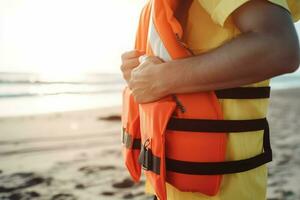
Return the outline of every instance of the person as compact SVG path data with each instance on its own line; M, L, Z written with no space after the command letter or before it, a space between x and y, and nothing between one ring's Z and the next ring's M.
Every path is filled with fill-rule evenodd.
M258 86L268 85L270 78L295 71L299 68L300 56L299 43L293 22L300 18L300 0L239 0L235 1L221 0L194 0L187 6L183 6L177 17L184 29L184 41L196 56L164 62L160 58L153 56L143 56L144 52L136 50L125 52L122 56L121 71L137 103L146 103L155 101L170 94L199 92L253 85ZM256 169L241 173L224 175L220 191L216 196L210 197L198 193L182 192L167 184L168 199L175 200L187 199L192 200L200 200L204 199L215 200L243 199L247 200L254 199L258 200L266 199L267 171L265 165ZM231 136L229 140L229 146L226 158L240 158L246 156L244 146L247 142L247 138L242 138L238 136ZM221 102L226 118L234 118L234 107L236 102L228 100L222 100ZM246 102L242 108L251 115L251 109L257 109ZM259 106L267 106L267 100L260 103L255 104ZM146 190L151 193L151 186L146 183ZM249 145L257 146L258 140L254 143ZM230 112L226 112L226 108L231 108Z

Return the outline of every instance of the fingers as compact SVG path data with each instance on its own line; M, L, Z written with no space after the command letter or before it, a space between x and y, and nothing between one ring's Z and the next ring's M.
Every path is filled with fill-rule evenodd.
M163 62L160 58L153 56L149 56L143 55L146 53L141 51L135 50L131 50L133 51L129 51L122 54L122 63L120 67L121 72L122 70L123 77L127 82L129 81L136 70L138 71L152 63L153 64L159 64ZM137 67L140 66L140 68Z
M145 52L137 50L134 50L130 51L123 53L121 57L123 61L124 60L129 59L136 58L144 54L145 54Z
M135 68L136 67L140 64L138 59L136 58L131 58L133 59L128 59L124 60L121 66L121 70L124 71Z
M150 62L156 64L158 64L163 62L163 60L158 57L154 56L151 56L143 55L138 58L138 59L141 64L145 62Z
M140 64L138 58L140 56L144 54L144 52L136 50L131 50L133 51L130 51L123 53L121 57L122 57L122 63L120 67L121 71L124 73L128 73L128 70L131 70L136 67Z

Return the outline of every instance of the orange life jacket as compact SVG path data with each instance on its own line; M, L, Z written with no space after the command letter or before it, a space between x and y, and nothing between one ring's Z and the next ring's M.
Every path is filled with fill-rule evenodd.
M123 151L123 156L125 159L125 164L131 176L135 182L139 181L141 174L141 165L137 162L140 152L141 144L140 123L138 107L138 104L135 102L130 90L126 87L123 92L123 99L122 106L123 104L122 115L122 142L124 146Z
M243 172L257 167L264 164L272 159L269 138L268 124L266 118L247 120L223 120L222 113L218 98L246 99L263 98L269 98L270 87L252 88L234 88L221 90L183 94L174 94L163 98L155 102L137 105L130 94L130 90L126 87L123 94L123 111L122 116L124 153L126 165L134 180L138 182L140 175L140 168L137 163L140 162L145 172L147 178L150 182L160 200L167 200L165 182L169 183L182 191L198 192L208 195L216 195L219 190L223 174ZM151 0L145 6L141 15L136 41L136 48L145 51L149 55L155 55L166 61L192 56L192 54L180 41L183 32L180 24L174 16L174 12L180 1L176 0ZM255 157L236 161L225 161L227 133L255 131L256 130L265 130L264 137L264 151Z

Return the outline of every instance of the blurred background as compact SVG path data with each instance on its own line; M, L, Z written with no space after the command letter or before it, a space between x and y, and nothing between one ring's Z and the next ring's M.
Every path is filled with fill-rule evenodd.
M56 0L52 1L42 0L0 0L0 116L26 114L34 112L41 113L56 111L73 110L114 105L120 105L120 93L123 83L120 74L120 55L125 51L133 49L136 26L139 16L139 12L143 4L144 0L112 0L108 1L90 0L85 1L79 0Z
M55 0L51 1L43 0L0 0L0 116L26 114L34 112L41 113L56 111L74 110L120 104L120 91L124 83L120 75L120 56L122 52L133 49L136 26L140 9L145 1L141 0L112 0L104 2L97 0L89 0L85 1L79 0ZM299 72L289 76L281 77L272 82L272 87L279 88L292 87L299 84ZM300 33L300 23L296 24L298 33Z
M145 0L111 0L107 1L89 0L0 0L0 200L13 199L51 199L55 200L92 199L145 199L142 184L132 184L122 162L120 143L120 115L121 93L125 83L120 72L120 55L125 51L133 49L135 34L140 11ZM274 99L271 103L270 119L273 130L272 142L275 150L275 161L271 164L268 197L272 199L300 199L299 174L300 161L292 156L298 155L300 139L299 134L299 104L300 70L295 73L274 78L271 82ZM300 36L300 21L295 26Z

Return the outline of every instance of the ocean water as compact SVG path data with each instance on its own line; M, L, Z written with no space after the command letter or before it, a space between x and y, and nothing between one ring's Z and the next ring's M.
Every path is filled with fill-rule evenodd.
M28 115L55 112L67 111L106 107L121 105L121 96L125 83L120 74L106 74L102 73L86 74L75 77L66 77L62 78L42 76L38 74L30 73L0 73L0 117L5 116ZM271 79L271 85L272 89L283 89L287 88L300 87L300 70L295 73L281 76Z
M272 79L270 84L273 90L274 89L278 89L295 88L299 88L300 86L300 69L295 72L291 74L288 74L276 77Z
M58 78L56 77L42 76L38 74L28 73L0 73L0 117L4 116L27 115L66 111L78 110L102 107L107 107L121 105L121 96L125 83L120 74L86 74L74 77Z

